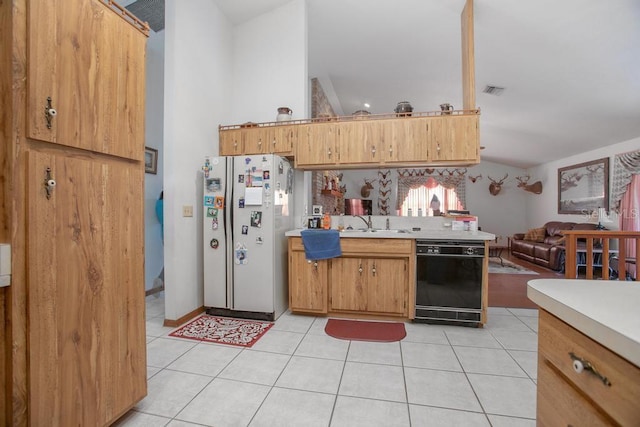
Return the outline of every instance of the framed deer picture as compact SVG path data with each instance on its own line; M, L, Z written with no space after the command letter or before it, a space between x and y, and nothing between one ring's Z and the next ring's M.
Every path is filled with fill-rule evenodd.
M558 169L558 214L580 214L589 215L595 210L599 208L609 209L609 158L600 159Z

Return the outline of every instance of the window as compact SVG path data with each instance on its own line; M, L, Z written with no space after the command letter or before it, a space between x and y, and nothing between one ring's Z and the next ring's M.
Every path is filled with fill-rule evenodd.
M423 216L434 216L434 210L439 208L439 212L435 212L437 216L440 212L444 213L450 210L463 210L464 206L459 199L455 188L446 188L440 184L434 179L429 177L423 185L410 189L400 207L399 215L405 216L409 216L409 209L411 209L411 216L419 216L421 212Z

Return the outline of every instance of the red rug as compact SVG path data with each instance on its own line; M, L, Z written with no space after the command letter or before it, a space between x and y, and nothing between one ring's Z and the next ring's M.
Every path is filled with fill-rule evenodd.
M406 335L406 331L403 323L391 322L383 322L363 321L336 319L329 319L326 324L325 331L328 335L338 339L362 341L388 342L401 341Z
M220 317L204 314L171 333L168 335L176 337L246 347L250 347L272 327L273 323L231 318Z

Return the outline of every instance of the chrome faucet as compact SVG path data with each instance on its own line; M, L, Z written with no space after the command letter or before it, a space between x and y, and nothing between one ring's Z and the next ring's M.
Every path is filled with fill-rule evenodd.
M371 215L368 215L368 219L365 219L363 216L359 215L354 215L352 216L357 217L364 221L367 226L367 230L370 231L372 230L373 226L372 227L372 222Z

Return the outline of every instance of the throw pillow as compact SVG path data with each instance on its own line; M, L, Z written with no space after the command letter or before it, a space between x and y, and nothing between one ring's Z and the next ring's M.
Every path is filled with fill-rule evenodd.
M539 228L529 229L525 234L524 240L527 240L537 242L543 242L545 238L546 230L544 227Z

